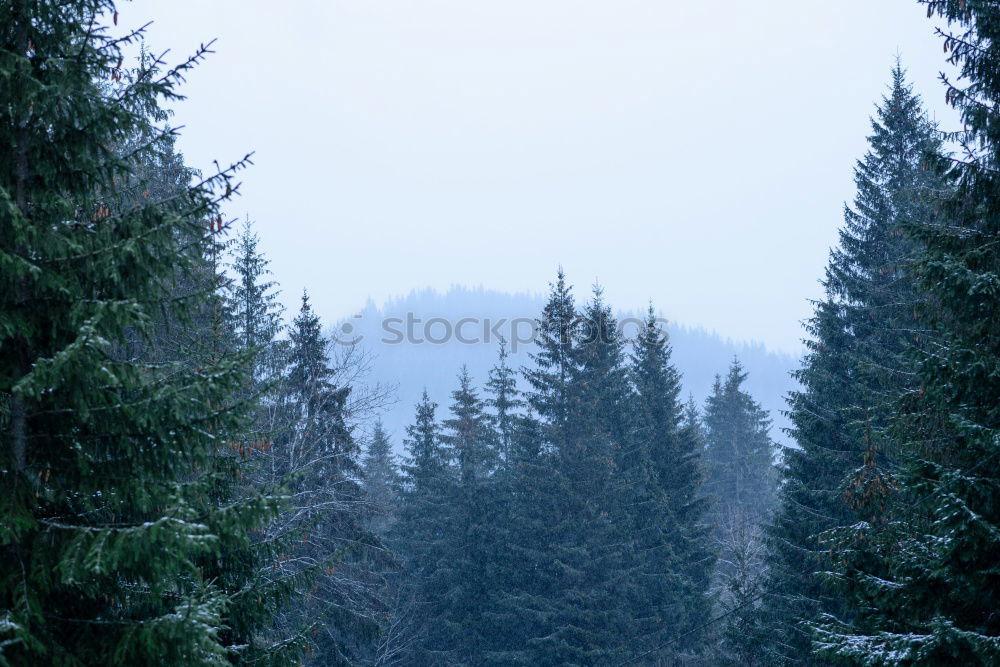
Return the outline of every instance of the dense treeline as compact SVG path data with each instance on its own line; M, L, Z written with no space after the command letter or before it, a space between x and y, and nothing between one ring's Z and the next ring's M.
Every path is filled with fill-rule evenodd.
M711 574L715 555L704 520L708 503L701 491L701 445L697 424L685 420L678 377L670 362L670 349L653 314L629 353L598 290L584 308L576 309L568 286L560 273L540 320L541 337L534 367L526 372L529 389L522 396L503 352L482 399L464 371L459 377L447 418L438 419L435 404L425 395L410 429L395 522L389 540L404 561L403 585L411 587L413 636L404 664L571 664L606 663L663 654L662 645L678 634L686 637L669 655L692 651L704 644L696 626L711 612ZM386 484L378 477L367 480L377 489ZM765 457L761 477L772 466ZM731 484L720 472L719 486ZM745 418L740 405L731 408Z
M687 401L668 339L652 306L638 334L627 340L599 287L581 304L561 269L550 286L529 365L514 368L502 343L494 369L481 379L460 368L448 398L423 394L404 439L401 459L377 416L389 393L361 382L368 361L359 347L334 344L304 292L298 312L287 319L252 225L232 228L222 211L249 157L205 176L185 167L165 110L206 48L172 68L140 47L142 32L112 38L117 12L109 1L0 0L0 194L0 665L167 664L583 665L994 664L1000 661L1000 459L1000 176L1000 9L986 0L924 0L951 27L940 34L963 87L944 78L948 101L962 112L963 131L946 136L928 119L899 64L873 119L868 151L854 168L856 188L807 330L807 351L788 402L795 447L777 450L769 416L744 386L747 374L737 358L718 377L704 406ZM133 46L140 55L134 67L122 64Z

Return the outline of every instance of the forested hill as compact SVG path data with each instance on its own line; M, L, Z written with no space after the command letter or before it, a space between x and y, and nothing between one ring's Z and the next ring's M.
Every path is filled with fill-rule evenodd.
M453 287L444 294L431 289L417 290L379 306L370 301L364 309L340 323L344 329L330 338L355 343L371 354L368 381L396 386L395 399L382 418L398 452L407 425L413 422L414 407L425 387L434 401L446 405L462 364L466 365L475 382L482 384L498 357L496 335L483 336L484 323L497 330L514 344L514 320L518 320L515 333L528 337L528 320L538 317L545 303L543 295L523 293L512 294L481 288ZM782 445L790 442L781 429L789 423L783 414L786 394L796 385L790 375L798 360L792 355L770 350L758 343L725 339L716 333L670 321L669 314L661 314L667 318L674 363L683 375L683 400L692 395L700 407L710 393L715 374L724 374L735 354L749 373L745 386L770 414L774 422L770 435ZM529 364L534 345L521 343L511 350L511 363L518 365ZM454 326L464 318L473 318L461 328L465 344L455 338ZM589 288L576 288L578 304L590 298ZM407 336L406 314L413 314L412 336ZM635 313L619 312L619 321L642 316ZM624 327L625 336L634 337L635 325Z

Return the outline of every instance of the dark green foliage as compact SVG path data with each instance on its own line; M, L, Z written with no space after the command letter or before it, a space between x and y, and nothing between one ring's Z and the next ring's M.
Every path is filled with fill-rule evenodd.
M803 368L796 376L804 388L791 396L791 417L798 449L785 451L781 507L770 528L768 562L770 570L764 609L769 634L761 639L761 648L776 662L802 661L809 648L811 638L805 624L821 613L847 615L850 603L824 585L816 573L829 567L824 555L830 547L819 542L819 535L830 528L853 523L858 516L843 494L855 499L878 491L884 485L896 448L888 431L898 397L913 384L913 362L905 355L906 348L928 342L927 326L916 319L915 307L919 299L910 266L918 246L904 227L909 221L930 221L933 208L927 196L944 188L943 180L927 167L927 154L938 150L939 141L899 66L893 70L889 94L883 99L872 122L869 151L855 168L856 197L853 208L847 208L839 246L831 255L825 282L827 298L817 303L807 329L812 336Z
M933 343L914 353L919 363L915 385L903 395L895 429L902 460L899 473L874 493L859 495L860 520L853 525L826 533L836 552L831 577L852 603L853 615L825 616L817 628L817 646L823 654L859 664L994 664L1000 661L1000 622L996 612L1000 598L1000 481L997 449L1000 444L1000 250L1000 183L996 171L1000 156L1000 117L995 107L1000 100L1000 10L995 3L953 0L926 2L929 13L946 17L950 29L942 33L951 62L960 67L965 87L958 89L945 79L948 100L961 111L966 130L957 137L966 152L961 161L925 156L932 168L943 169L956 190L936 203L931 218L905 219L906 227L921 247L913 268L923 298L917 313L935 332Z
M633 346L630 369L636 409L633 445L636 463L630 468L639 474L633 483L634 506L627 512L631 522L630 533L635 545L640 585L636 587L638 611L633 618L648 618L645 644L661 645L665 639L684 638L669 647L672 654L699 649L703 638L694 631L710 616L711 606L708 594L715 555L705 523L708 502L700 491L703 478L700 460L702 445L696 419L686 422L680 400L680 376L671 363L671 347L650 306L647 320ZM650 657L661 655L654 650Z
M322 442L315 442L314 447L324 454L350 453L357 447L349 436L343 417L343 409L350 391L350 387L336 387L333 378L334 374L327 351L327 341L322 334L320 320L309 304L308 296L304 291L300 310L293 321L289 333L290 342L287 377L284 387L295 409L305 421L305 430L318 429L309 438L314 441L318 437ZM341 463L351 465L351 460L346 458Z
M564 476L558 472L557 451L568 449L571 412L570 381L576 362L574 358L579 322L570 289L560 268L556 283L551 286L550 297L538 321L537 353L533 355L534 366L523 373L532 390L527 397L529 413L517 419L509 454L501 471L501 483L507 492L504 532L506 547L501 561L499 578L503 583L495 609L491 612L501 640L495 643L491 659L496 664L552 665L561 663L571 648L566 638L555 634L566 624L560 616L567 604L559 596L577 594L566 590L569 581L557 554L559 534L556 524L574 520L564 513L563 497L569 487Z
M535 638L551 607L548 601L554 590L551 572L552 560L547 548L549 524L556 510L554 490L540 424L533 414L511 411L525 406L516 386L516 379L506 365L506 351L502 345L498 365L494 369L487 385L490 395L487 402L493 409L494 436L505 454L495 482L496 496L494 530L497 547L494 566L497 589L492 595L493 604L483 614L495 629L483 662L497 665L536 664Z
M0 99L0 336L0 394L3 398L0 522L0 605L5 609L0 631L0 660L12 664L222 664L239 655L222 634L235 593L205 564L221 554L248 547L251 534L269 514L271 504L256 496L238 505L219 505L217 491L233 470L219 464L223 443L239 437L244 425L244 407L230 400L246 382L244 359L219 357L198 366L171 358L152 363L143 353L155 344L155 317L182 322L214 307L197 290L178 299L173 288L181 278L197 285L211 241L209 224L219 229L217 203L234 189L231 169L167 193L152 190L149 165L177 163L158 106L179 97L174 87L205 51L174 69L161 72L162 63L148 62L113 90L99 82L120 78L123 41L112 41L103 27L115 10L110 2L14 2L0 2Z
M508 593L507 601L512 624L527 633L510 649L511 659L526 664L582 664L609 660L621 651L622 613L616 608L614 575L625 554L614 523L619 508L614 502L616 453L609 432L622 426L615 412L602 416L596 412L602 389L613 383L612 374L623 379L620 342L606 333L605 307L598 300L593 306L590 320L579 317L561 270L538 324L538 352L533 357L536 366L524 374L533 388L527 399L540 418L539 429L527 422L517 444L514 490L512 512L525 520L525 529L514 546L514 554L530 571L530 578L522 573L518 587ZM524 483L529 479L538 481L543 473L550 478L533 488ZM588 347L586 354L580 350L585 340Z
M397 615L410 617L409 630L403 657L407 665L442 664L446 659L437 652L452 648L435 645L444 630L435 625L445 612L442 594L447 576L449 550L448 537L454 514L446 500L450 489L454 487L454 472L451 465L452 453L442 442L436 416L437 404L431 401L425 392L416 407L415 421L407 430L406 448L407 459L402 467L402 486L398 518L390 534L390 543L403 559L402 581L397 588L403 592L397 597L408 609L396 611Z
M627 649L626 609L618 587L631 560L619 520L629 487L618 475L616 459L627 454L626 379L622 344L613 318L598 292L581 317L565 363L566 385L552 384L547 395L537 392L530 397L537 410L546 404L555 407L554 420L547 423L553 448L552 469L560 510L552 519L548 544L557 581L549 632L537 639L539 660L546 664L582 664L620 660ZM558 283L546 312L569 312ZM553 347L541 349L554 360L564 349L554 336ZM565 419L560 422L560 400L566 400Z
M246 224L236 242L229 246L235 276L224 291L227 340L229 346L250 357L252 371L241 394L256 400L251 422L233 448L240 461L238 481L226 491L232 503L257 493L269 493L284 498L283 512L260 531L250 548L225 554L227 569L238 576L233 585L242 592L230 610L230 631L237 637L247 636L247 627L264 628L263 637L254 642L245 641L247 648L240 657L244 662L273 662L272 654L281 656L283 646L311 647L309 633L317 619L301 617L289 620L286 612L300 604L315 580L315 574L304 568L296 572L280 566L299 546L305 532L288 529L285 519L294 510L287 496L291 476L281 461L282 451L274 447L275 440L282 440L275 416L281 414L280 374L287 354L287 341L276 338L282 329L280 318L282 308L276 299L276 285L267 279L267 260L258 249L256 236Z
M399 523L395 529L398 544L406 565L404 572L416 603L419 635L407 652L406 664L480 664L495 641L491 611L496 593L500 547L497 528L498 490L496 437L469 375L463 370L459 377L459 387L452 394L452 406L439 435L434 418L434 405L426 396L417 407L417 421L409 430L408 448L411 461L407 468Z
M492 430L496 440L495 449L503 461L510 457L516 430L518 417L517 411L523 407L517 386L517 371L509 366L506 342L501 339L498 364L490 371L488 380L485 386L489 396L486 400L486 404L492 411L490 418Z
M403 606L416 604L419 631L405 662L415 664L500 664L549 665L605 663L624 660L673 660L698 650L701 637L692 631L709 611L708 588L713 559L703 521L706 504L698 492L701 481L697 452L701 445L696 425L684 423L678 399L679 382L664 335L652 316L629 363L618 325L598 290L582 314L577 312L561 271L538 325L542 333L535 367L524 373L531 387L526 415L504 348L487 384L489 416L464 373L442 435L438 434L429 397L420 403L407 445L410 455L399 518L393 531L408 568L404 579L416 593L401 597Z
M495 568L497 547L493 525L497 491L493 475L498 459L492 441L487 418L468 373L464 369L459 377L459 388L453 392L449 418L443 421L444 433L441 439L451 451L457 465L456 474L451 477L452 485L445 498L451 509L452 517L448 538L446 562L442 574L444 612L433 628L440 631L439 639L430 638L440 650L450 649L450 661L460 664L474 664L481 661L494 632L483 612L491 608L496 586Z
M241 230L231 251L231 268L236 275L228 294L228 312L238 345L242 349L255 352L254 380L260 382L275 372L275 341L282 328L282 308L278 302L277 283L269 279L269 260L258 250L259 238L248 221Z
M564 272L559 268L557 282L551 286L549 299L537 323L537 340L538 352L531 355L534 367L526 370L524 374L532 390L529 396L529 404L542 420L550 443L556 447L561 445L567 434L570 406L569 385L574 363L574 340L578 333L579 323L570 287L566 285Z
M291 507L270 530L277 540L293 535L296 539L289 552L281 554L274 567L282 576L299 578L310 583L299 590L299 600L289 607L280 624L286 633L301 625L315 624L310 658L319 664L349 664L369 646L378 629L373 613L379 606L372 562L379 543L365 526L365 495L361 487L360 448L346 419L351 386L339 386L318 315L312 311L307 295L303 293L302 304L290 327L286 371L279 381L276 411L277 424L270 467L286 484L292 497Z
M948 138L963 150L959 160L942 157L943 142L898 65L873 120L868 152L855 166L856 189L807 329L810 339L789 408L797 447L786 451L777 477L769 416L746 390L738 360L716 382L701 418L693 400L683 407L671 347L652 310L630 347L600 290L579 310L561 268L537 324L537 346L529 369L513 369L504 343L481 396L464 368L442 423L426 390L407 431L405 464L397 467L388 433L376 421L363 459L357 436L359 404L371 400L353 379L361 368L328 340L307 296L287 330L267 261L248 222L234 242L224 242L221 206L236 190L241 161L206 178L185 166L163 108L180 98L176 86L208 49L171 70L147 53L139 33L112 40L117 8L109 0L0 0L0 424L0 665L403 664L407 665L808 664L1000 664L1000 10L995 1L921 0L956 32L941 32L964 89L945 80L948 101L961 111L965 130ZM139 46L138 67L122 69L123 52ZM232 282L219 262L228 247Z
M364 490L372 505L370 523L371 530L377 535L385 536L398 509L398 493L400 484L399 471L388 435L385 431L382 423L379 419L374 425L371 439L362 462L362 477Z
M718 583L721 607L728 615L722 627L722 643L719 661L728 664L750 665L758 662L754 640L759 617L760 590L764 573L762 527L773 509L776 489L774 464L775 448L769 436L770 421L767 414L742 386L747 376L735 358L724 380L717 377L713 391L706 403L704 421L706 444L705 454L707 474L706 490L713 505L710 517L719 551Z
M713 392L706 402L704 421L706 444L705 458L707 472L706 491L716 503L713 513L716 517L715 524L720 525L730 518L758 523L765 519L773 505L775 491L773 462L775 448L769 436L770 421L766 413L742 387L747 376L738 360L734 360L724 380L717 376Z

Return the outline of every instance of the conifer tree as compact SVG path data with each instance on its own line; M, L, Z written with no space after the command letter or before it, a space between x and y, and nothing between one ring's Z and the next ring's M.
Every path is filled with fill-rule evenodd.
M712 394L706 402L704 421L707 443L706 447L707 491L718 503L714 514L735 513L755 523L760 523L765 519L773 504L775 492L773 466L774 446L769 436L770 420L766 413L742 386L747 376L738 360L734 359L724 380L717 375Z
M723 640L719 661L729 664L760 664L755 640L764 570L761 528L769 518L775 502L774 446L769 436L770 420L767 414L742 386L747 376L738 360L734 359L724 380L717 376L712 393L706 403L704 421L706 441L706 490L715 505L710 514L719 550L718 585L722 607L728 615L722 632Z
M223 356L200 368L173 359L152 363L144 354L154 339L157 312L182 323L207 308L204 292L177 299L172 290L179 277L196 277L213 233L220 229L219 203L235 190L233 175L242 163L165 196L153 190L144 165L175 158L160 105L179 96L175 87L208 50L167 71L154 59L129 77L121 67L122 49L141 38L138 33L114 40L107 31L116 7L107 1L64 3L15 1L0 3L5 22L0 30L0 185L7 202L0 210L0 393L2 409L0 559L5 564L0 581L0 660L15 664L222 664L239 659L241 651L222 635L235 593L202 567L220 553L245 544L270 511L259 495L235 507L216 504L219 443L238 436L244 424L243 409L232 400L245 380L243 359ZM110 76L119 87L104 86Z
M579 328L579 321L570 287L565 283L565 274L560 266L557 275L557 281L550 285L550 295L536 326L538 352L531 355L534 367L525 370L524 375L532 390L528 396L529 403L536 414L541 418L548 442L554 447L562 445L568 435L570 407L570 381L574 366L574 344Z
M688 399L683 408L682 428L688 436L696 443L695 450L703 453L705 448L705 437L704 428L702 422L701 412L693 396L690 393Z
M633 344L630 369L636 407L635 445L640 460L647 462L648 472L637 493L632 536L640 548L639 593L644 591L652 625L649 633L654 649L669 638L684 637L683 641L670 644L673 652L698 650L701 639L693 632L711 613L709 590L715 554L704 522L708 503L701 491L704 475L700 464L701 442L693 428L685 423L684 408L679 401L680 375L671 362L671 346L650 305L645 324Z
M1000 156L998 103L1000 99L1000 9L993 2L927 1L928 12L946 18L949 29L941 31L951 62L959 67L964 89L944 78L947 100L961 112L965 130L956 137L966 154L954 161L928 154L925 159L952 182L956 191L937 202L931 216L904 220L921 249L912 267L923 297L917 312L936 332L932 345L914 350L919 365L916 385L904 393L895 425L902 461L899 475L861 478L852 490L863 520L825 534L835 554L831 576L853 605L853 616L828 614L817 624L817 649L826 656L859 664L996 664L1000 659L1000 622L997 615L1000 586L996 565L1000 551L1000 468L997 455L1000 444L1000 267L1000 178L996 175Z
M502 460L506 460L510 455L517 422L517 412L523 405L517 385L517 371L508 364L507 342L501 339L498 362L491 370L485 387L489 395L484 403L491 409L490 419L497 452Z
M231 265L235 278L228 294L228 309L238 346L242 350L255 351L254 380L260 382L275 371L276 361L274 348L277 337L282 329L282 307L278 301L277 283L270 279L269 260L258 250L259 238L248 220L241 230L231 251L232 259Z
M437 519L433 506L434 498L443 494L444 485L448 483L452 454L441 441L440 428L436 420L437 406L425 391L417 404L414 423L407 427L407 439L403 441L407 452L407 459L402 468L403 477L402 488L404 499L400 512L402 530L407 533L406 556L419 568L426 567L431 559L422 555L423 547L433 546L428 540L439 531L433 526Z
M362 463L362 476L364 489L373 506L372 511L373 516L370 521L371 529L376 535L383 536L387 533L397 511L398 495L400 483L399 472L390 440L381 420L377 420L374 425L372 435Z
M446 501L449 490L455 486L451 451L442 441L436 414L437 406L425 391L417 405L414 423L407 427L407 438L404 442L408 457L402 468L402 487L398 519L391 533L390 543L403 559L403 566L400 599L409 604L412 630L403 654L406 664L420 665L439 664L447 658L448 646L441 651L439 639L442 629L439 624L446 611L443 592L445 588L447 559L450 555L446 538L454 521L452 509Z
M507 546L501 576L504 583L494 614L497 625L503 628L506 641L497 641L489 659L495 664L555 664L564 659L569 642L555 635L560 625L558 615L567 603L559 598L567 579L559 560L556 544L559 536L554 524L560 518L567 481L558 473L557 452L568 447L571 424L571 384L576 362L574 352L580 323L571 292L560 267L555 284L550 284L550 295L536 326L538 351L531 355L533 366L522 371L530 389L526 396L528 414L518 420L509 458L501 473L509 489Z
M303 602L286 610L285 624L313 623L315 627L311 658L320 664L350 664L378 631L372 612L378 606L376 582L372 581L371 557L378 542L365 527L365 499L360 484L360 449L345 415L351 386L338 386L321 323L304 292L301 307L289 329L288 366L280 388L274 462L279 478L286 480L293 499L292 508L273 529L277 536L296 535L299 544L277 563L281 575L309 579L311 586L301 591Z
M365 527L386 545L390 536L395 529L399 511L401 478L396 456L393 454L391 442L381 420L377 418L361 465L361 481L366 500ZM370 557L367 567L378 583L380 626L379 637L365 657L366 662L381 665L394 664L400 650L410 639L409 615L412 609L407 608L405 595L410 591L402 584L399 577L401 562L387 547L383 550L371 550L379 557Z
M873 484L891 467L896 447L888 431L898 397L913 383L914 364L904 351L931 338L927 325L916 319L917 287L910 267L919 246L905 228L906 221L928 221L933 211L928 194L947 188L939 175L927 167L927 154L940 150L936 133L898 63L892 72L890 89L875 112L868 152L855 168L856 195L853 207L846 208L839 246L832 252L824 283L827 297L816 303L814 315L806 327L811 336L803 367L796 375L803 388L790 396L790 415L798 448L785 451L781 505L769 530L767 559L770 570L762 613L767 632L759 638L761 649L778 662L807 661L811 637L806 624L822 613L844 615L851 603L825 585L816 573L827 568L824 555L830 547L819 542L819 535L839 525L850 525L859 517L844 498L845 485L860 466Z
M552 518L559 511L557 487L552 475L552 460L546 451L541 425L530 411L517 417L509 456L500 472L501 478L499 482L506 491L498 525L497 539L505 546L499 552L497 567L499 584L494 603L485 614L496 630L484 663L494 665L526 665L545 664L541 659L545 633L555 608L554 602L559 581L556 575L554 557L550 548Z
M335 387L333 381L334 370L329 366L330 361L326 348L327 342L322 333L320 319L312 309L307 292L304 291L299 312L294 319L289 333L290 345L286 390L294 402L298 412L307 422L305 428L312 428L323 416L331 415L335 424L323 418L324 438L333 438L319 447L331 452L343 448L346 444L346 428L343 424L343 407L350 391L350 387Z
M480 662L492 638L492 628L483 612L492 606L496 585L496 542L492 524L497 503L497 489L493 475L498 459L490 437L488 420L467 371L464 367L459 376L459 386L452 394L451 416L443 422L442 440L450 449L458 466L444 501L451 507L453 519L446 537L447 558L443 566L443 600L445 613L440 620L439 650L450 649L450 661L460 664L472 664Z
M631 565L620 523L626 488L617 474L616 459L622 455L627 426L621 410L627 389L622 344L614 319L598 292L579 321L575 339L568 348L560 337L542 337L539 359L554 360L565 354L564 364L550 366L555 369L565 368L566 385L553 381L547 387L529 376L536 388L546 388L548 396L537 389L531 398L538 410L547 409L552 417L545 423L553 442L553 469L560 510L551 520L549 547L558 584L552 602L551 631L538 638L537 660L551 664L607 662L622 658L627 650L624 599L619 591L624 569ZM558 312L563 322L573 310L561 275L541 321Z
M485 402L492 408L490 420L498 454L502 454L494 485L495 491L494 520L491 529L494 533L496 590L491 597L491 604L482 613L494 630L483 656L484 665L534 664L534 651L529 639L535 636L549 606L552 578L539 576L552 564L546 545L549 523L554 511L549 462L546 454L539 422L529 408L525 413L526 403L517 387L515 371L508 366L506 346L502 342L498 362L491 372L487 387L489 394Z

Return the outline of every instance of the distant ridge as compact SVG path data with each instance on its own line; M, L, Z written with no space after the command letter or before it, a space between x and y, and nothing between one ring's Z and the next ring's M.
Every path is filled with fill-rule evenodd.
M425 387L439 407L439 416L447 410L460 368L464 364L480 386L497 359L498 340L481 325L486 320L510 340L515 320L522 336L528 336L528 322L538 316L546 300L543 294L513 294L486 289L454 286L444 293L431 289L416 290L378 306L370 300L361 311L339 322L330 333L341 341L356 344L373 355L368 381L397 386L396 402L381 416L398 452L402 451L402 440L413 415L414 405ZM781 429L789 424L781 413L785 408L785 395L796 386L790 374L799 361L789 354L768 350L763 344L725 339L713 332L674 323L668 319L667 329L673 349L673 361L683 375L683 398L690 394L702 406L716 374L724 373L734 356L740 359L749 374L746 387L771 415L774 422L772 438L786 445L790 441ZM511 357L511 365L529 365L533 345L521 343ZM462 330L466 343L455 339L454 326L466 317ZM618 312L619 319L643 317L629 312ZM578 305L589 299L589 293L577 295ZM444 341L451 327L451 337ZM635 329L626 328L627 335Z

